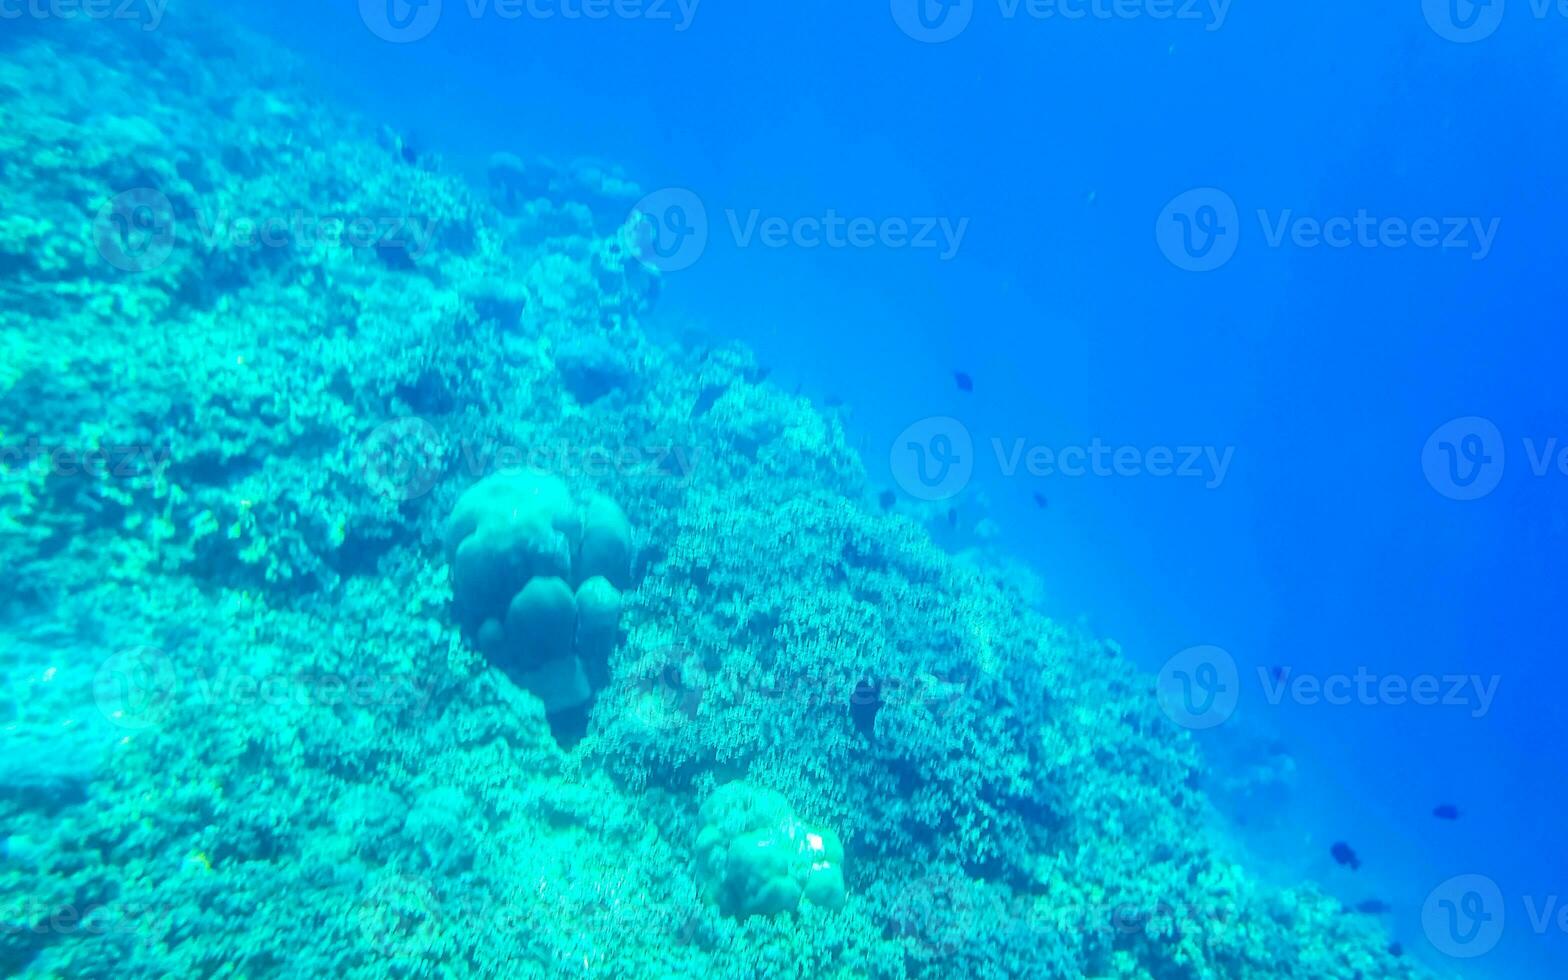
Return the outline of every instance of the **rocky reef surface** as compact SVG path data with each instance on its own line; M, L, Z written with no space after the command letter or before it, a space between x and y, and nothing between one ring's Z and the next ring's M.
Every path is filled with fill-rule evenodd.
M1377 927L1312 889L1266 889L1206 842L1200 758L1116 648L1038 616L1016 567L949 556L915 519L883 512L836 418L771 385L744 348L658 339L645 326L660 284L613 222L638 196L621 174L530 163L535 148L499 147L487 187L469 184L366 121L325 104L286 54L189 9L173 9L156 34L73 21L0 36L0 541L4 742L0 746L0 972L44 976L316 976L1384 978L1425 976ZM445 533L462 495L487 477L536 472L618 507L635 553L608 647L595 649L580 732L561 740L538 693L489 659L460 624Z

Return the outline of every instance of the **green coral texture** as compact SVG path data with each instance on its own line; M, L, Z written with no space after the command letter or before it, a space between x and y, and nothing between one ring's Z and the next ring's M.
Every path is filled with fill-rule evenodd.
M618 229L640 191L612 168L532 162L531 147L498 147L489 185L429 156L410 163L379 126L324 102L285 54L188 4L154 39L79 21L8 37L0 64L0 431L6 446L61 446L114 459L112 471L6 458L0 490L7 764L0 772L0 973L41 977L477 976L647 978L1415 978L1429 975L1375 923L1310 888L1264 883L1208 838L1201 757L1113 644L1043 617L1030 579L997 554L945 554L917 519L884 511L837 417L770 383L746 349L658 323L659 276L628 253ZM199 228L301 212L329 220L393 216L431 230L430 248L403 256L321 239L273 247ZM148 267L129 271L104 258L102 213L137 187L163 195L175 228ZM885 693L871 725L857 723L854 696L869 681ZM559 738L558 717L576 711L578 732Z

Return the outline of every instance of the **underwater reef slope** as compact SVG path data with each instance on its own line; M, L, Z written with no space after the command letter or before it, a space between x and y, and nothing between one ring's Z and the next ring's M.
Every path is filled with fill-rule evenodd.
M374 125L324 105L286 54L178 5L155 34L82 21L15 32L0 47L0 432L0 553L7 698L0 783L0 972L40 976L304 976L1400 978L1427 976L1374 925L1312 889L1269 890L1206 845L1197 753L1115 648L1042 619L1014 572L945 555L909 517L881 513L836 420L770 385L745 350L726 344L656 339L643 326L659 285L618 234L637 189L612 171L522 163L532 148L502 147L489 188L466 182ZM582 731L560 740L539 697L488 662L458 627L443 528L462 494L486 476L544 470L578 497L613 500L633 530L636 558L612 650ZM790 860L757 859L784 844Z

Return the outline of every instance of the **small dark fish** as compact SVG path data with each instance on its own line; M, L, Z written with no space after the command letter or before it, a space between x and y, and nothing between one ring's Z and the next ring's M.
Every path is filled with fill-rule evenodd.
M408 164L413 165L418 162L420 154L418 149L412 138L406 138L401 142L400 149L400 154L403 160Z
M835 394L829 394L826 398L824 403L826 407L831 408L841 407L844 403L843 398Z
M1459 819L1460 813L1457 807L1451 804L1443 804L1436 807L1432 812L1433 816L1438 819L1451 821Z
M971 376L964 372L954 372L954 379L959 390L968 393L972 393L974 389L974 385Z
M1269 673L1272 680L1276 683L1284 683L1288 677L1290 672L1290 668L1283 666L1276 665L1269 668Z
M883 703L879 687L868 680L864 679L857 684L851 697L850 708L852 721L857 729L869 739L875 739L875 718Z
M1049 505L1049 499L1042 493L1037 492L1033 494L1034 502L1039 509L1048 509Z
M892 510L896 503L896 494L890 490L885 490L879 496L879 501L881 508L884 512Z
M1403 953L1403 949L1402 944L1396 941L1391 943L1388 948L1389 954L1395 957L1402 957Z
M1389 904L1379 899L1370 899L1360 902L1355 906L1355 910L1360 913L1370 915L1386 915L1393 911Z
M1331 849L1331 854L1335 861L1342 866L1348 866L1353 872L1361 867L1361 861L1352 848L1346 842L1336 842Z
M950 527L956 527L958 522L958 512L956 508L950 508L947 512L947 522Z

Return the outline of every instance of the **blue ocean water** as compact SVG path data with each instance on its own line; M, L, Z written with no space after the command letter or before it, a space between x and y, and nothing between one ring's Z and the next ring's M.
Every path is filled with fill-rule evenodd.
M957 506L966 529L986 516L1044 578L1052 614L1087 618L1153 670L1187 647L1219 645L1239 663L1241 741L1278 737L1299 767L1288 791L1254 800L1257 848L1289 874L1309 874L1349 901L1384 898L1408 947L1419 947L1427 895L1451 876L1478 872L1498 882L1511 924L1487 964L1500 975L1557 975L1568 947L1554 925L1536 931L1529 909L1547 910L1568 877L1557 820L1567 759L1562 704L1568 474L1539 458L1564 448L1562 202L1551 186L1562 147L1556 119L1568 88L1560 56L1568 22L1514 5L1493 37L1456 44L1431 26L1443 9L1407 2L1376 7L1336 2L1307 11L1185 4L1176 18L1106 15L1113 5L1048 5L1054 17L977 2L962 33L941 44L912 40L882 4L701 5L684 28L682 20L450 17L421 44L379 44L349 12L280 14L279 29L303 46L329 37L343 88L380 105L430 141L483 154L505 139L618 162L646 186L692 189L707 206L712 233L700 262L669 277L664 312L756 346L765 362L826 401L840 399L873 464L883 466L904 428L931 415L958 418L974 437L975 482ZM747 218L852 218L965 221L960 242L937 230L931 248L768 247L744 240ZM1477 416L1494 422L1507 455L1497 490L1476 501L1453 501L1423 475L1427 439L1449 420ZM1157 222L1169 201L1194 188L1216 188L1235 202L1236 254L1214 272L1188 272L1164 254ZM1008 474L1015 448L1090 446L1214 450L1188 477ZM1434 706L1358 694L1346 705L1271 702L1258 670L1280 665L1309 677L1434 678L1444 689ZM1437 219L1438 247L1271 243L1280 222L1365 217L1374 221ZM1359 849L1361 872L1335 866L1328 845L1343 838ZM1217 767L1249 753L1213 735ZM1452 824L1431 816L1445 802L1463 811ZM955 369L974 378L973 394L954 386Z
M891 507L924 517L946 549L995 548L1022 559L1042 581L1041 609L1112 638L1160 681L1170 715L1194 730L1210 762L1215 836L1271 881L1314 880L1345 903L1386 902L1389 933L1410 955L1461 976L1562 976L1568 948L1555 914L1568 892L1559 816L1568 762L1562 617L1568 596L1568 415L1562 393L1565 206L1558 188L1568 11L1519 1L1321 5L1301 11L1207 2L935 2L835 4L369 2L219 6L301 54L328 98L373 116L478 180L496 151L605 161L649 192L641 205L667 249L657 328L745 342L776 381L839 415ZM1340 841L1359 857L1354 869L1331 856Z

